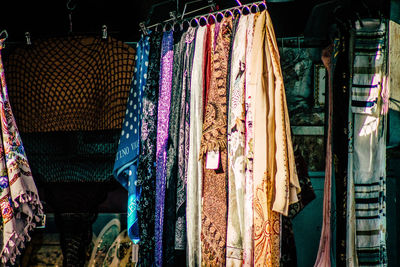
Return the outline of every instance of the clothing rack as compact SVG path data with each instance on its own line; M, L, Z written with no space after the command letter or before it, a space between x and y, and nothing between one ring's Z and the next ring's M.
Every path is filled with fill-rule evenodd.
M2 30L0 33L0 39L3 38L5 39L3 46L4 47L6 47L6 45L16 45L14 46L21 45L29 45L27 46L34 44L34 41L32 41L32 37L30 33L31 32L25 32L24 37L25 35L25 41L7 41L8 37L8 35L7 30ZM91 35L96 36L94 35L98 33L92 32L70 32L65 36L69 37ZM102 35L100 35L102 39L107 40L108 38L113 32L109 32L106 25L102 25L101 34ZM124 41L125 44L135 46L137 43L137 41ZM53 35L50 37L58 37L58 35Z
M215 21L219 21L225 16L232 16L238 14L242 14L246 15L252 13L256 13L263 10L267 9L265 1L259 1L257 2L251 3L221 10L215 11L200 15L198 15L188 18L184 18L184 14L185 15L194 13L200 10L196 10L189 12L185 13L179 17L174 17L152 25L146 26L144 22L141 22L139 25L143 34L148 35L148 30L153 28L157 31L160 26L162 30L165 31L168 25L172 29L175 25L179 25L181 29L185 23L194 27L200 26L204 26L210 23L214 23Z

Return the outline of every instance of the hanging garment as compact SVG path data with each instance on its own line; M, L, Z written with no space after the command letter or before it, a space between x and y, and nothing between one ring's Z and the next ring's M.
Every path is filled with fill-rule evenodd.
M163 264L166 266L171 266L176 265L175 244L175 232L176 214L177 194L178 166L178 159L177 161L179 145L178 143L179 133L179 127L180 109L182 93L183 65L183 59L184 39L186 34L181 31L173 32L174 36L173 55L173 69L170 108L168 132L167 159L166 160L166 179L165 198L164 219L163 242Z
M288 216L282 216L282 222L281 245L281 254L280 267L297 267L297 258L296 247L293 230L292 224L292 220L312 201L316 198L316 196L309 177L308 172L308 168L307 163L302 156L301 152L297 148L294 152L295 158L296 168L301 189L301 191L298 195L299 201L290 205L289 210Z
M193 59L195 44L196 28L189 28L185 37L184 57L183 64L184 69L183 71L182 92L180 112L179 148L178 157L178 164L179 168L178 171L177 194L175 242L175 249L183 251L183 256L185 256L185 252L187 245L186 238L187 234L186 227L186 207L187 177L189 154L190 118L191 80L191 76L193 64Z
M129 237L134 244L138 244L140 240L139 231L139 226L137 214L137 204L140 198L141 187L137 185L137 175L138 159L140 151L140 121L143 89L146 84L147 76L149 53L149 36L142 36L136 47L137 54L136 55L135 72L128 100L125 118L123 122L121 135L120 139L113 172L114 176L128 192L127 228Z
M114 182L113 169L122 125L126 110L126 104L134 71L135 49L124 43L111 38L105 39L91 37L75 36L66 38L53 38L38 40L31 46L20 46L11 51L5 63L8 73L8 86L10 90L10 100L14 108L20 131L23 136L25 148L30 157L30 165L36 180L44 183L67 182Z
M187 265L191 267L201 266L201 241L200 236L201 230L201 211L202 179L203 175L202 168L203 163L199 155L202 131L203 115L203 95L204 73L204 67L205 63L204 58L207 27L198 27L195 39L195 49L193 57L193 65L191 75L191 81L190 86L191 90L190 97L190 123L189 146L189 152L187 176L186 224L187 230Z
M346 232L347 188L348 166L348 121L349 101L342 101L349 98L349 65L348 61L349 41L349 32L340 28L341 35L339 42L335 42L338 48L334 47L336 56L336 62L333 66L332 71L332 99L333 104L332 119L332 145L334 176L335 181L336 207L336 221L335 225L336 231L336 266L346 266Z
M291 203L297 202L297 194L300 190L298 179L295 167L293 150L290 133L290 126L282 75L279 63L279 54L270 16L267 11L263 11L257 19L254 32L252 62L251 80L248 89L255 98L253 110L254 116L254 232L254 266L279 266L280 256L280 213L287 215Z
M244 93L245 71L246 31L248 24L248 16L241 16L233 40L233 45L231 50L230 83L229 89L228 116L228 211L226 266L241 266L243 261L244 205L245 171L245 97Z
M141 196L138 205L138 213L140 229L139 258L139 266L150 266L154 265L155 231L155 214L156 170L155 162L156 156L157 128L153 126L157 125L157 113L159 86L160 60L161 54L162 32L152 32L150 40L150 51L147 81L143 91L142 102L141 135L141 148L139 158L137 185L141 187Z
M328 123L327 132L326 148L325 169L324 195L323 206L323 218L321 234L317 258L314 266L328 267L331 266L331 229L331 205L332 197L331 199L332 181L332 115L333 110L332 75L333 62L332 58L337 54L333 50L336 45L330 45L322 51L322 61L324 64L328 74L328 108L327 125Z
M201 231L202 247L202 265L205 266L225 265L226 257L226 240L227 218L227 188L226 179L227 171L226 167L227 161L227 142L226 138L227 122L227 95L226 82L228 74L228 68L229 49L231 44L232 26L232 17L224 17L221 23L220 29L217 37L215 50L213 56L212 70L210 80L210 86L204 120L200 154L202 158L206 156L204 167L203 188L202 225ZM208 169L207 159L211 161L210 153L217 153L217 159L213 163L217 163L212 169Z
M187 163L189 146L189 126L190 74L193 55L195 31L195 28L189 28L185 33L179 32L174 33L174 40L180 40L174 44L174 70L170 112L168 142L167 169L166 203L164 219L164 230L165 254L164 256L166 265L185 265L186 255L186 182Z
M386 110L382 109L382 96L386 90L386 23L377 19L364 19L361 24L356 22L355 43L351 99L351 111L354 117L353 144L353 160L354 205L355 222L355 248L358 264L372 266L387 266L386 243L386 154Z
M246 159L245 172L245 182L244 205L244 216L243 249L243 266L253 266L253 253L254 255L253 247L253 234L254 230L253 223L253 158L254 154L253 147L254 138L253 125L253 109L252 109L254 98L255 97L250 94L249 85L251 74L250 70L252 64L251 60L253 37L255 22L259 14L259 13L248 15L248 23L246 31L247 44L246 48L245 65L246 69L245 74L245 107L246 111L245 118L245 155Z
M1 134L0 152L0 187L1 191L0 196L1 217L2 221L0 244L1 244L1 251L0 255L2 264L6 265L15 264L16 257L20 254L25 242L30 240L30 234L36 225L38 225L43 215L43 208L38 193L28 162L20 135L13 114L10 104L1 53L5 39L0 39L0 73L1 81L0 104Z
M166 167L167 155L168 135L170 104L173 69L173 31L168 31L163 34L160 70L160 83L158 107L157 130L157 141L156 164L157 173L156 174L156 203L155 226L155 266L162 266L163 254L163 236L164 214L165 195L166 185Z
M103 39L99 37L73 36L36 40L34 45L17 47L9 56L6 64L8 72L8 85L10 89L10 98L15 110L19 110L16 116L21 132L90 131L121 129L126 109L126 101L128 97L134 71L135 49L124 43L113 38Z

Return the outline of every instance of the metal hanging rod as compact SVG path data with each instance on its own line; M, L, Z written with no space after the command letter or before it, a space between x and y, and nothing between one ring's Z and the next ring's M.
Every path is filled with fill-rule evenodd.
M182 16L175 18L171 18L158 23L152 25L146 26L144 22L139 23L142 32L147 35L148 33L148 29L160 27L161 25L164 30L164 26L171 22L181 24L186 21L186 22L190 22L194 20L198 21L203 17L207 22L210 15L214 18L219 14L225 15L229 12L232 16L236 12L240 14L244 12L248 14L253 12L255 13L261 10L267 9L265 1L260 1L251 3L221 10L219 10L196 16L188 18L184 18L185 15L191 14L212 6L212 4L206 6L202 8L188 12L186 12L186 5ZM197 1L193 1L188 3L197 2ZM213 2L212 0L208 2Z

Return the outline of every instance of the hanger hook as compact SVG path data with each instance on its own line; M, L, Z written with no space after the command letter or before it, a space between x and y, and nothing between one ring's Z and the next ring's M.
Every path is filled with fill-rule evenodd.
M67 4L66 5L67 9L70 11L72 11L76 8L77 4L75 3L71 8L70 4L72 3L72 0L68 0Z
M8 32L6 30L2 30L0 33L0 38L3 39L7 39L8 37ZM4 33L4 38L2 38L2 36Z

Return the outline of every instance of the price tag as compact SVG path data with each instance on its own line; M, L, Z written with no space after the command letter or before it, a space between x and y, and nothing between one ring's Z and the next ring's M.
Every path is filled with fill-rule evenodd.
M208 151L207 154L206 165L206 169L218 169L219 165L219 160L220 156L219 154L219 150L217 151Z

